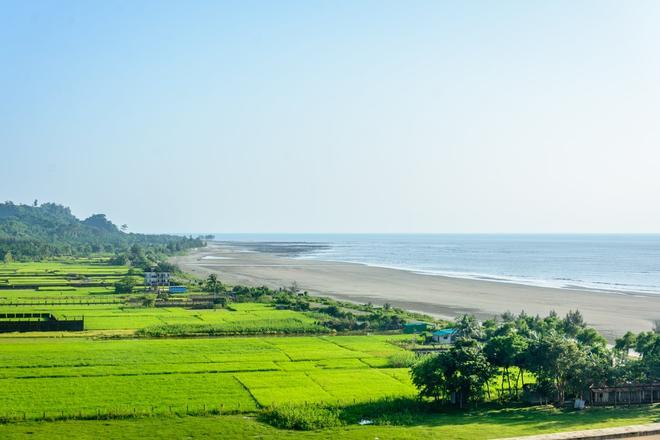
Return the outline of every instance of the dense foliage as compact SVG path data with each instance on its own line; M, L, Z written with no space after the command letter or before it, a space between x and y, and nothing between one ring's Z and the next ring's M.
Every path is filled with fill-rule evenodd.
M169 254L187 249L205 245L201 239L168 235L154 235L123 232L102 214L96 214L84 220L80 220L73 215L68 207L52 203L23 205L7 202L0 204L0 260L36 260L56 256L86 256L97 252L116 253L124 253L135 244L145 251L154 254Z
M615 348L615 352L617 356L617 361L620 366L618 371L620 380L641 382L660 381L660 329L657 327L655 332L652 331L642 332L636 335L630 332L625 335L621 338L616 340ZM636 351L637 356L631 356L630 350Z
M360 305L336 301L328 298L310 296L305 292L300 292L296 284L285 288L273 289L266 286L254 287L235 285L230 288L219 281L216 275L210 274L205 281L198 281L198 286L204 291L215 294L217 298L217 304L227 304L233 302L256 302L273 304L279 309L285 309L304 312L315 318L321 327L341 332L356 331L388 331L401 330L405 322L414 319L422 319L431 322L433 318L390 306L386 304L382 307L376 307L371 304Z
M571 311L562 320L553 312L547 318L533 317L523 313L517 316L506 313L501 320L492 320L480 323L472 316L464 316L456 322L456 342L448 349L423 358L412 367L412 378L422 397L451 401L460 405L482 401L491 393L490 384L496 380L506 392L503 397L509 400L521 399L521 387L540 400L561 402L568 398L585 398L591 385L613 385L632 382L652 382L660 379L660 334L648 331L638 335L628 334L617 342L614 350L609 349L604 338L585 324L580 313ZM524 385L525 372L532 373L536 383ZM628 356L629 349L636 349L640 357Z
M328 428L342 425L337 410L314 405L298 405L286 404L266 409L260 416L261 420L271 425L281 429L303 430L307 431Z

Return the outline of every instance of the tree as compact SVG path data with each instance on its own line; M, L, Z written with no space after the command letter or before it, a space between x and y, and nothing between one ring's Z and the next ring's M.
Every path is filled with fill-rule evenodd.
M5 264L9 264L13 262L14 260L13 256L11 252L12 251L7 251L4 256L3 260Z
M567 339L555 333L551 333L543 336L532 344L527 354L529 357L527 363L538 379L554 382L556 394L555 399L560 402L564 400L569 383L575 388L577 382L575 378L581 374L579 370L585 368L587 352L579 347L575 340Z
M462 316L456 321L455 326L456 331L455 336L458 339L462 338L473 339L480 339L483 337L483 333L481 327L479 323L476 319L474 315L466 315L468 314Z
M37 207L38 205L38 200L36 199L34 199L33 203L33 207Z
M504 389L504 384L505 378L507 383L509 395L513 397L513 393L511 385L510 368L514 366L519 366L519 373L515 380L515 389L517 394L518 387L518 383L523 373L521 360L528 346L527 342L524 338L512 331L504 335L496 336L488 340L484 347L484 351L490 363L495 366L501 368L502 374L501 388Z
M615 344L614 349L622 353L626 357L628 356L631 349L636 347L636 335L629 331L622 337L615 340Z
M122 224L120 228L121 231L125 233L128 229L128 225L126 224Z
M136 282L133 277L127 276L120 279L120 280L115 283L115 293L121 294L126 293L132 293L135 286Z
M484 396L484 390L493 374L494 369L487 359L479 343L475 339L461 338L448 350L425 357L412 367L411 372L413 382L420 391L420 397L432 397L436 401L443 397L453 396L452 400L462 408L467 403L476 403L482 400Z
M562 323L563 329L566 334L573 337L577 335L579 331L580 331L586 327L582 314L577 310L574 311L570 310L565 317Z
M635 351L641 354L642 358L648 357L654 354L660 354L660 334L653 332L650 331L646 332L642 332L637 335L635 339Z
M584 346L595 347L604 347L608 344L606 340L599 332L592 328L585 328L577 334L576 339L580 344Z
M463 407L464 402L476 403L483 400L484 387L493 375L495 370L489 362L484 354L481 346L475 340L463 339L456 342L450 350L456 366L456 372L452 380L458 399L459 406Z
M425 356L411 367L411 375L413 383L419 390L420 396L432 398L436 401L447 397L449 393L448 386L454 371L453 359L449 351L442 351L437 354Z
M224 291L224 287L222 283L218 279L216 274L210 274L207 278L205 283L204 290L216 294L222 291Z

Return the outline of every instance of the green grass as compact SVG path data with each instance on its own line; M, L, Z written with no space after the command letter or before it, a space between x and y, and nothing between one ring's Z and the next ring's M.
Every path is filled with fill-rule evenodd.
M108 304L35 305L25 306L4 304L0 301L0 312L19 313L52 313L58 316L85 316L85 330L147 329L143 332L148 336L179 336L199 334L217 334L221 335L275 333L314 333L327 332L327 329L317 325L314 319L302 313L288 310L276 310L272 306L263 304L240 304L232 305L232 310L223 309L201 310L178 308L152 308L130 307L120 303Z
M111 283L128 272L127 266L106 266L98 258L0 265L0 286L40 284L38 289L0 289L0 312L43 312L61 316L85 316L86 331L0 335L0 421L0 438L120 438L183 438L187 437L252 438L442 438L479 439L650 422L660 418L660 407L593 409L581 412L563 411L545 407L494 409L461 413L444 409L413 411L406 409L416 394L408 369L403 367L409 354L392 342L411 338L407 335L343 336L110 339L98 337L114 335L124 337L144 334L192 335L201 332L223 335L253 333L297 333L321 331L312 315L288 310L276 310L267 304L232 304L230 310L201 310L130 307L125 304L80 304L75 301L115 298L112 287L73 287L80 275L94 281ZM282 431L256 421L253 416L264 408L271 408L273 414L292 415L291 426L311 420L320 427L330 414L339 417L345 426L310 432ZM379 426L359 426L355 424L362 416L374 419ZM72 301L66 305L48 305L48 301ZM46 302L38 305L15 305L37 300ZM99 417L111 420L78 420ZM493 389L499 387L499 379L491 384ZM69 418L65 421L38 421Z
M660 405L625 408L596 408L578 412L557 410L551 407L517 408L506 410L487 410L468 413L447 413L424 416L414 421L415 425L401 426L363 426L353 425L314 431L300 431L280 430L259 422L253 417L234 415L195 417L154 417L120 420L45 422L36 422L0 424L0 438L11 440L27 438L54 440L111 438L115 439L208 438L236 439L243 438L278 439L345 439L372 440L376 438L402 440L424 438L477 440L529 435L561 431L592 429L655 422L660 418Z
M25 413L28 418L38 418L49 412L61 416L77 416L96 411L109 414L130 413L135 407L138 412L156 407L156 413L168 412L171 404L175 411L182 411L186 405L195 411L223 406L225 410L255 411L258 407L291 402L297 403L350 404L388 396L413 396L415 392L406 370L370 367L364 360L403 350L387 341L393 336L330 336L326 337L275 337L180 339L141 339L99 340L80 338L0 338L0 387L7 398L0 399L0 417L19 418ZM363 351L347 347L370 349Z
M68 290L70 286L74 286L80 283L94 283L112 285L129 272L129 267L108 265L101 260L82 259L74 260L61 259L56 261L0 264L0 287L40 286L39 290L40 294L50 289L57 291L57 286L61 286L59 290ZM141 278L141 271L133 269L134 279L139 282ZM1 298L7 291L3 289L0 293Z

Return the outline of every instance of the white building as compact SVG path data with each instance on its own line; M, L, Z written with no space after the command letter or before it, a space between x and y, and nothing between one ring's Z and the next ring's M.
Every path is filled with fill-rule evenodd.
M169 286L170 280L170 272L144 272L144 284L147 286Z

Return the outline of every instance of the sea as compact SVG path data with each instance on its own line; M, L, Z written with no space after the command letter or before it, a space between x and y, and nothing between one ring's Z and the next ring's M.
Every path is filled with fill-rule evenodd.
M249 251L269 252L296 258L358 263L367 265L405 270L424 274L538 286L642 294L660 294L660 234L224 234L215 234L215 240L235 245Z

